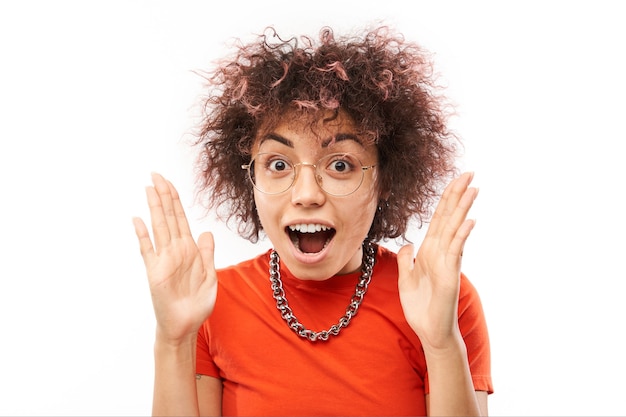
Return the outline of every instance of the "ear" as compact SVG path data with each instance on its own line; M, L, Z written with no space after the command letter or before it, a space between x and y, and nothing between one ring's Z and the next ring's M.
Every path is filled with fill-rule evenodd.
M387 202L392 194L391 190L387 190L381 189L378 194L379 204L380 204L383 202L387 203Z
M378 195L379 204L384 201L386 202L391 197L392 193L392 184L388 183L387 181L383 181L383 179L380 174L379 170L375 170L376 174L376 180Z

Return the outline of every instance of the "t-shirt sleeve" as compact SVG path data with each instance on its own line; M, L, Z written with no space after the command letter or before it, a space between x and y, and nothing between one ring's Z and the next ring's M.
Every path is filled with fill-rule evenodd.
M468 359L475 390L480 391L486 391L490 394L493 393L493 389L491 373L491 359L489 337L486 321L481 301L478 293L466 276L462 274L459 301L459 327L467 348Z
M199 328L197 339L196 356L196 373L199 374L220 378L220 373L211 355L209 347L209 337L206 323Z

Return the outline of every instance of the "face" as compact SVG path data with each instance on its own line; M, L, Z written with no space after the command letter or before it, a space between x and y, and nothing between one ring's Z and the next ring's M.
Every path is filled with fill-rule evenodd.
M366 237L377 209L378 197L376 167L363 171L363 181L357 190L346 196L335 196L324 191L316 180L315 164L324 157L335 153L356 155L364 167L378 164L376 145L366 145L356 134L356 129L348 117L340 113L340 117L330 122L318 122L314 130L308 121L293 121L293 117L286 117L284 122L257 138L253 150L253 156L263 153L274 153L284 155L295 166L296 177L292 187L278 194L267 194L255 189L255 200L259 217L264 230L287 268L298 278L308 280L325 280L337 274L351 273L360 269L362 258L362 242ZM319 169L331 168L333 176L337 171L345 171L345 162L327 159ZM263 164L273 170L282 171L286 165L281 159L275 159Z

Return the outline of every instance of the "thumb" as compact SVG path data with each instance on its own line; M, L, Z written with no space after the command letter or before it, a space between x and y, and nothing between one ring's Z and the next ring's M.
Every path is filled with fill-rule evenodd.
M399 249L397 256L397 260L399 272L400 276L402 276L404 272L411 272L414 268L414 247L412 244L408 244Z
M414 248L412 244L409 244L404 246L399 250L397 254L398 272L398 283L400 291L409 290L412 286L412 282L410 278L414 269L415 265L414 255Z
M214 269L214 251L215 247L213 234L210 232L204 232L199 236L197 245L200 252L201 258L206 269Z

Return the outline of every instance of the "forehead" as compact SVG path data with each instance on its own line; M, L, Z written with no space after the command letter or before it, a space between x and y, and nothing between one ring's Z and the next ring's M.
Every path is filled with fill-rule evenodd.
M278 144L294 148L309 147L314 149L353 146L365 149L368 145L351 118L345 112L340 112L336 115L329 112L320 112L312 114L302 114L298 112L289 112L272 125L261 127L255 140L254 150L258 150L261 146L265 147Z

